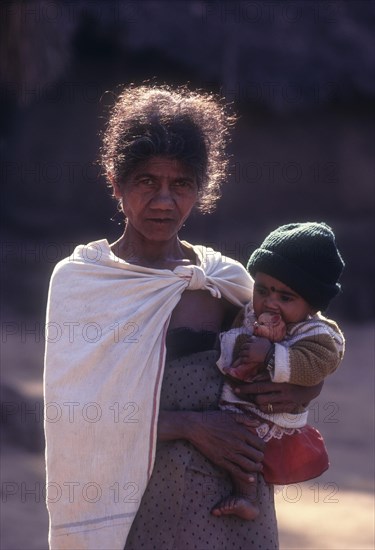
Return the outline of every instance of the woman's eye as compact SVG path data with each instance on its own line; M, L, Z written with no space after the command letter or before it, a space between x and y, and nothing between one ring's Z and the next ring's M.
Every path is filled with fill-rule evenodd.
M291 296L285 295L281 295L280 298L282 302L288 302L292 301L293 298Z
M192 183L190 181L184 180L179 180L174 183L174 186L177 188L185 188L187 189L192 187Z
M155 183L153 179L151 178L145 178L140 180L139 180L138 184L147 189L152 188L154 187Z

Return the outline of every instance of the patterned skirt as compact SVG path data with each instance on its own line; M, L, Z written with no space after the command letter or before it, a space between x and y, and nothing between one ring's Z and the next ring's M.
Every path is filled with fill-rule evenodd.
M214 466L189 443L182 440L158 443L154 469L126 543L125 550L278 550L278 537L273 494L273 486L267 485L261 475L258 476L258 502L260 509L260 515L253 521L246 521L232 516L218 517L211 516L211 509L221 500L232 492L232 483L226 472ZM161 410L189 410L202 411L202 419L213 410L217 410L223 378L216 365L218 357L217 350L195 353L186 357L175 359L166 364L161 395Z

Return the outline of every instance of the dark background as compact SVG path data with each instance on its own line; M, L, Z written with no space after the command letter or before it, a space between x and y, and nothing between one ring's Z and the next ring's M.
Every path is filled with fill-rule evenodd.
M115 94L123 84L153 79L156 83L185 84L213 91L232 102L239 116L231 144L232 170L215 214L192 216L181 233L182 238L208 244L245 263L250 253L272 229L283 222L317 220L332 225L347 266L343 278L344 293L331 306L330 315L362 322L373 318L374 242L374 51L374 3L370 1L271 1L242 2L164 1L124 2L75 1L1 2L1 176L3 192L2 226L3 316L8 323L20 317L43 319L49 278L55 263L69 254L76 244L102 238L117 239L122 230L121 220L96 162L100 146L100 132Z

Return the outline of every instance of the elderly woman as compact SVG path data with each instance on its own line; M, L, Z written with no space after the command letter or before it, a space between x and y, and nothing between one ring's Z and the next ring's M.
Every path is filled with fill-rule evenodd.
M140 86L125 89L114 107L104 136L103 167L126 220L124 234L110 246L105 239L77 247L72 256L57 265L52 276L48 304L45 377L45 419L48 501L51 548L161 549L180 550L189 549L274 548L278 546L272 488L259 477L258 495L261 513L252 523L231 517L216 518L210 511L231 489L229 473L247 477L261 469L263 443L247 428L255 423L243 415L235 416L218 411L217 404L223 378L215 364L218 358L217 333L229 327L239 308L251 298L252 282L242 265L210 249L180 240L177 234L194 207L208 213L214 206L226 169L225 142L231 119L222 105L209 95L186 90ZM271 402L275 412L289 412L317 395L319 389L264 383L240 387L244 397L253 398L265 411Z

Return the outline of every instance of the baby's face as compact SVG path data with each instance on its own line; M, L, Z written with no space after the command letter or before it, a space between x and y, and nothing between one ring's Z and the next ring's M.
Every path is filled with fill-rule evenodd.
M315 310L299 295L287 286L276 279L262 272L258 272L255 277L253 301L254 311L257 318L263 313L279 314L286 324L291 323L295 323L303 321L310 315L314 314Z

